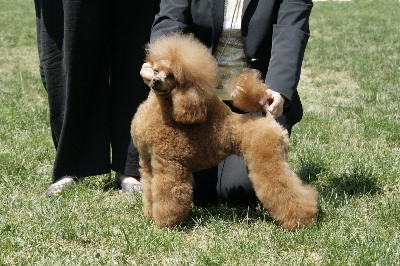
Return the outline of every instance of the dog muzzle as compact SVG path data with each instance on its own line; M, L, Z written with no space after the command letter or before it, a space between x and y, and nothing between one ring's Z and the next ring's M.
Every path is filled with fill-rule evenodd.
M167 88L166 89L165 84L161 79L157 78L153 78L149 85L152 91L157 94L166 94L170 93L173 87L171 86L170 86Z

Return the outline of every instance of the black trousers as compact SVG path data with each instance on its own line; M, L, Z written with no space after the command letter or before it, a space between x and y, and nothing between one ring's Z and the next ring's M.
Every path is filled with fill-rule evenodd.
M151 26L159 6L159 0L136 1L128 0L35 0L38 48L42 81L48 94L51 130L56 152L53 174L53 183L65 175L82 177L108 173L112 170L135 176L138 175L138 153L133 147L130 135L130 126L132 118L138 106L148 96L148 90L139 74L145 55L144 46L149 41Z

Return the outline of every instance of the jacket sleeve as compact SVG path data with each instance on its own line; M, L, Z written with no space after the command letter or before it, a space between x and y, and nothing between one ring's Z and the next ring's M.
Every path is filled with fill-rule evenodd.
M150 41L154 41L158 37L167 34L179 29L185 32L189 32L189 26L186 24L190 16L190 0L160 0L160 11L155 17L154 23L153 23Z
M312 7L312 0L283 0L280 5L276 24L273 27L271 57L265 81L270 88L280 93L291 101L295 94L300 77L300 73L304 54L310 33L309 28L309 18Z

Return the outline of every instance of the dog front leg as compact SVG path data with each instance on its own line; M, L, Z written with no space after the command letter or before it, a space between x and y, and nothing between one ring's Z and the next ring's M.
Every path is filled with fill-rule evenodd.
M152 196L152 218L159 227L172 227L178 225L187 217L193 197L193 190L190 177L188 170L181 165L170 161L159 161L153 163L153 176L151 184Z

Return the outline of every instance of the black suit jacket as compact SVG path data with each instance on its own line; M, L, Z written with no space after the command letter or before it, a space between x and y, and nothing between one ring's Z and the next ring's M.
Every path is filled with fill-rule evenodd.
M260 70L266 83L272 90L279 92L290 101L290 106L283 111L290 128L301 119L303 112L301 102L297 90L303 58L309 36L309 26L308 22L312 7L312 0L244 0L241 29L245 55L248 66ZM224 15L224 0L161 0L160 11L156 16L152 29L151 40L178 29L192 33L204 43L210 50L214 54L222 32Z

